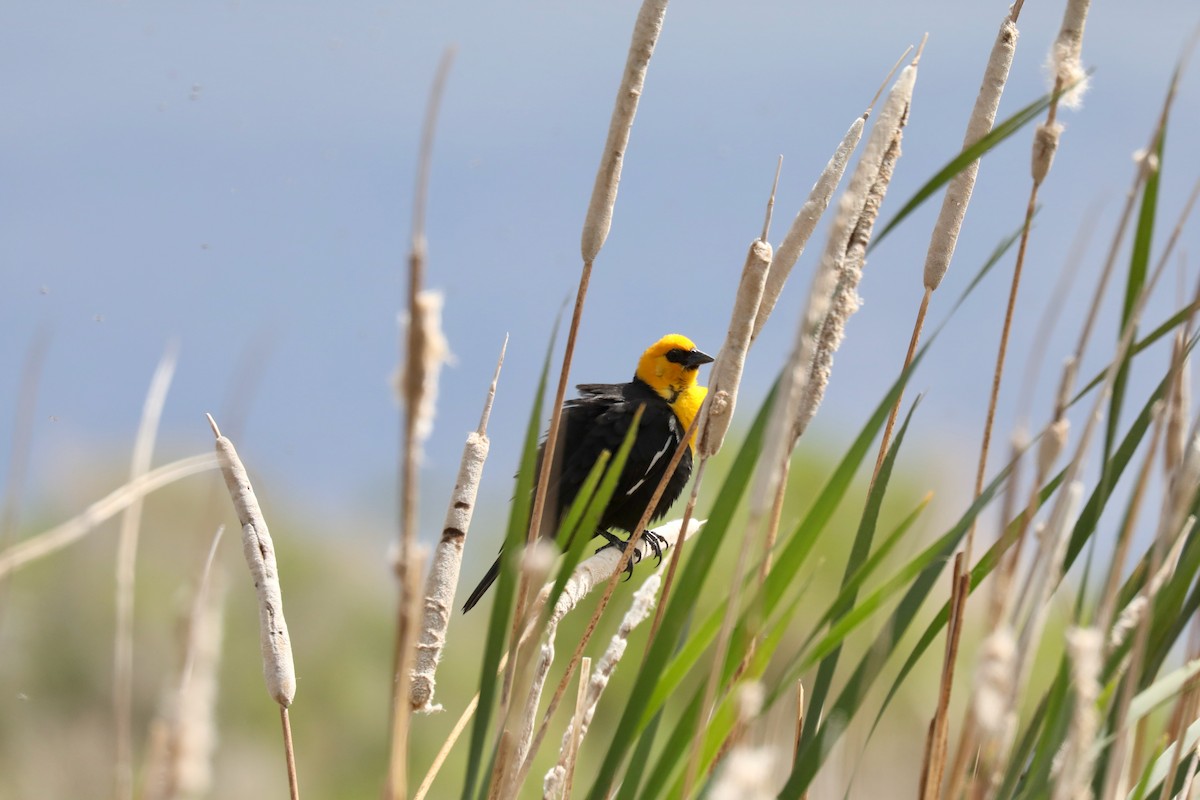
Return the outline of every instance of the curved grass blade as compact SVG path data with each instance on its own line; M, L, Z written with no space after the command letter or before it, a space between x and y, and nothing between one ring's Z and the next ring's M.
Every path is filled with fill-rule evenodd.
M802 733L801 746L814 736L820 723L823 708L836 671L844 638L856 625L840 625L852 611L859 622L871 615L877 606L865 604L856 608L857 588L846 589L854 575L865 563L870 552L882 503L899 448L919 401L920 396L908 412L892 446L888 450L878 477L869 491L861 519L846 566L839 595L828 612L828 618L833 624L829 634L825 638L826 649L818 655L815 651L809 658L810 663L820 660ZM881 595L882 590L871 597Z

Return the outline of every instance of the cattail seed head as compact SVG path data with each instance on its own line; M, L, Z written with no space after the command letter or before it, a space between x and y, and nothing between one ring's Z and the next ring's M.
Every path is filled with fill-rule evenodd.
M209 420L216 435L216 450L225 482L242 527L244 555L258 595L260 626L260 644L264 675L269 693L284 709L291 705L296 691L296 684L290 639L283 611L280 584L272 540L244 467L231 441L220 434L210 415Z
M1063 125L1057 122L1047 122L1039 125L1035 133L1031 163L1031 174L1035 183L1041 184L1050 171L1063 129Z
M1002 626L985 639L981 646L972 702L976 718L982 730L993 736L1001 735L1006 725L1009 712L1009 701L1016 664L1016 643L1011 629Z
M711 374L709 392L713 394L699 438L698 451L701 458L709 458L719 450L732 420L738 390L747 352L752 340L752 333L772 258L772 247L760 239L751 243L743 269L726 338Z
M1082 41L1090 0L1068 0L1058 36L1051 50L1048 66L1057 85L1063 87L1072 86L1061 98L1060 103L1069 108L1079 108L1087 88L1087 78L1081 63Z

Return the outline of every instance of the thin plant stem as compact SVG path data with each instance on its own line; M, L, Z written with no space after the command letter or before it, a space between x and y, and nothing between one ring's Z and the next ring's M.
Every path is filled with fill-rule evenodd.
M290 800L299 800L299 790L289 713L287 706L280 706L280 714L288 776Z

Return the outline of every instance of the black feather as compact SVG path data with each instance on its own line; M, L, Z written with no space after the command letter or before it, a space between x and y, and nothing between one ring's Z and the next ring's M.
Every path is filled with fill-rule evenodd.
M632 447L613 494L602 515L594 538L613 528L631 532L649 505L653 494L685 432L670 405L644 382L635 378L632 382L620 384L582 384L578 386L580 397L565 401L562 412L562 436L557 450L561 459L557 479L551 479L544 516L555 524L543 526L543 535L554 536L561 516L571 505L596 461L604 450L615 453L623 441L638 408L645 407ZM691 449L687 448L651 517L651 521L661 518L680 495L690 476L692 465ZM498 558L464 604L464 613L476 605L500 573ZM539 472L545 443L538 449L537 468Z

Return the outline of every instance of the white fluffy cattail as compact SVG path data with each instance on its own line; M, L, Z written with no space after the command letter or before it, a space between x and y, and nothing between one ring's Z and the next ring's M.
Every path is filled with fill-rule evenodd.
M567 772L567 761L574 741L576 747L589 728L599 701L627 647L630 633L649 616L654 607L656 595L661 584L661 572L655 572L648 577L634 595L630 609L626 614L604 653L596 664L588 684L578 734L575 733L574 722L570 723L564 735L557 765L546 774L543 783L543 798L557 798L561 796ZM547 628L548 636L552 636L557 626Z
M416 358L409 358L395 378L394 391L399 401L414 404L410 411L416 415L416 434L418 442L424 441L432 431L435 414L438 386L441 367L453 359L441 325L444 297L439 290L420 290L414 299L416 310L416 320L405 320L405 324L413 325Z
M1010 721L1011 711L1009 705L1016 662L1016 643L1012 630L1005 625L991 633L981 645L972 701L975 717L982 731L990 736L1002 738Z
M1059 756L1057 773L1054 784L1054 800L1085 800L1091 797L1091 781L1093 769L1093 745L1099 726L1099 714L1095 706L1100 690L1100 673L1103 666L1103 635L1096 628L1071 628L1066 634L1067 652L1070 663L1071 690L1074 696L1074 704L1066 743Z
M1048 65L1057 86L1073 87L1063 95L1060 102L1068 108L1079 108L1087 88L1087 78L1081 62L1082 41L1090 0L1068 0L1058 35L1050 53Z

